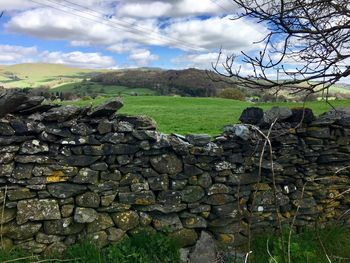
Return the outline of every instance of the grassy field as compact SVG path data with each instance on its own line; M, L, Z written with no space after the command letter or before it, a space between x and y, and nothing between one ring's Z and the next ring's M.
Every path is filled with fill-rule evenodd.
M107 96L133 95L137 94L138 95L156 95L156 91L144 88L130 88L121 86L111 85L104 85L97 83L86 81L88 82L73 83L63 84L50 90L53 92L71 92L82 95L87 94L93 94Z
M124 102L124 106L119 112L124 114L137 115L145 115L154 118L158 124L159 130L165 133L178 133L182 134L197 133L204 133L212 135L220 134L225 125L237 123L241 112L247 107L255 106L267 109L273 106L280 106L297 107L303 105L299 103L277 103L255 104L247 102L216 98L199 98L177 97L153 96L123 96ZM329 110L331 106L324 102L309 102L306 106L312 108L317 115ZM94 100L71 102L64 102L81 106L90 104L97 105L106 100L106 98L99 98ZM350 107L350 100L332 101L334 107Z
M39 86L46 85L52 87L64 83L75 82L80 81L87 75L91 74L95 72L104 72L107 70L99 70L85 69L69 67L59 64L33 63L23 63L25 64L20 64L5 66L0 66L0 84L8 88L41 87Z

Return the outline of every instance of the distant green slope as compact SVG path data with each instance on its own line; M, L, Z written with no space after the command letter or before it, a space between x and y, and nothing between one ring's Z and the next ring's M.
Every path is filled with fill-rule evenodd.
M80 97L92 95L103 96L109 96L132 95L156 95L156 91L144 88L130 88L122 86L112 85L105 85L88 81L82 82L63 84L50 90L53 92L71 92L80 95Z
M105 72L108 70L103 70L85 69L70 67L64 65L58 64L34 63L23 63L25 64L20 64L5 66L0 66L0 85L4 85L5 87L12 88L17 87L21 88L28 87L38 87L43 85L54 86L63 83L71 82L75 81L79 81L85 77L90 75L96 72L97 73Z

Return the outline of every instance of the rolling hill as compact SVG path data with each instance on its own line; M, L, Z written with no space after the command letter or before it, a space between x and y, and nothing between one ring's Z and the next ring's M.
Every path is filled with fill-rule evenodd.
M23 63L25 64L5 65L0 66L0 85L9 88L18 88L47 86L52 87L59 85L63 83L75 82L80 81L85 78L89 78L95 74L108 71L106 70L85 69L69 67L64 65L58 64L34 63Z
M219 81L212 81L213 77L209 77L206 71L192 68L189 69L179 70L140 69L108 72L99 74L92 78L91 81L103 84L104 85L114 85L123 86L131 88L145 88L153 90L162 95L177 94L175 95L198 97L206 97L215 96L218 92L221 89L234 86L228 83L228 79L224 79L217 75L215 75L215 80L218 79L224 80L227 82Z

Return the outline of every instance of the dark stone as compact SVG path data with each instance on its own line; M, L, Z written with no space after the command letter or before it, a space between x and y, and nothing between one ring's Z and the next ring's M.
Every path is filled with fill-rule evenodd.
M187 186L181 193L182 197L182 201L188 203L193 203L198 201L204 197L205 193L202 187L198 186Z
M101 175L101 179L104 180L120 181L122 177L120 171L115 169L113 172L102 172Z
M100 213L102 214L98 214L98 218L94 221L88 224L87 227L87 231L88 233L92 233L107 229L111 227L114 227L114 223L110 215L109 215L105 213Z
M174 214L165 214L167 215L161 214L154 214L153 217L153 226L156 228L154 229L161 230L168 229L168 231L172 231L178 230L183 228L182 224L177 214L173 213Z
M17 214L16 218L18 224L22 224L28 221L36 221L49 220L60 219L61 215L58 204L56 200L42 199L41 200L35 199L29 200L22 200L18 202L17 207Z
M238 203L227 203L225 204L216 206L212 206L212 210L211 211L216 215L220 217L225 217L229 216L231 218L238 219L239 214L239 210L240 208Z
M121 128L126 126L125 125L123 126L120 125L125 122L130 124L137 130L156 130L157 126L156 122L151 118L146 116L118 116L119 125L118 123L117 128L118 131L122 131L123 129Z
M177 191L168 190L166 191L162 191L158 194L157 201L158 203L163 204L170 205L174 204L178 204L181 203L182 197L182 196L181 192Z
M14 169L14 163L11 163L7 164L0 164L0 177L10 177Z
M198 236L195 230L183 228L183 229L178 230L170 234L170 237L176 240L178 244L182 247L187 247L195 244L198 238Z
M182 220L183 226L186 228L206 228L207 226L207 222L203 217L199 216L197 216L193 215L192 217L188 217Z
M98 130L99 134L104 134L108 133L112 131L113 123L107 120L108 119L104 119L100 121L97 127L97 132Z
M132 133L132 135L136 138L140 140L144 140L157 141L157 140L159 136L158 132L153 130L134 130Z
M15 153L9 153L5 152L7 153L1 153L0 156L0 164L7 164L13 161L14 157L15 157Z
M4 93L0 98L0 117L2 117L9 113L15 112L19 106L25 102L28 98L23 92L15 92L5 91L5 95Z
M104 103L90 110L87 114L88 116L93 117L101 117L105 116L108 117L113 114L122 107L123 107L123 102L120 97L115 99L111 100Z
M24 103L23 103L16 108L16 111L24 111L28 109L30 109L39 105L45 100L45 98L41 96L29 96L31 97L27 97Z
M136 153L139 149L139 146L135 145L127 144L115 144L117 145L109 144L105 144L103 147L104 154L107 155L127 155Z
M209 135L205 134L191 134L186 136L186 140L191 144L197 146L203 146L209 143L211 139L211 137Z
M235 199L232 195L224 194L217 194L209 196L206 202L207 204L214 205L223 205L231 202L235 200Z
M5 137L0 137L0 145L10 145L14 143L21 143L23 142L35 138L32 136L7 136Z
M194 165L184 164L184 174L190 176L194 176L199 175L203 173L203 170L200 169Z
M88 144L89 145L100 145L100 142L92 135L88 135L90 136L83 136L67 137L61 140L60 141L59 143L63 145L84 145Z
M100 171L104 171L108 170L108 166L107 164L103 162L101 162L93 164L89 167L93 170Z
M27 188L23 187L24 188L20 188L12 190L8 190L7 195L9 200L12 201L27 199L32 198L36 196L36 193L31 191Z
M91 208L81 207L77 207L76 209L75 207L74 220L75 222L83 224L84 223L91 223L95 221L98 217L97 211Z
M230 184L235 185L245 185L253 183L257 183L257 182L261 181L261 177L258 172L250 172L252 173L236 174L230 175L227 182Z
M112 213L112 218L116 226L121 229L125 231L127 231L136 227L139 225L139 215L134 211L123 211L125 212L121 212L113 214Z
M246 108L242 113L239 119L242 123L247 124L257 125L263 120L263 116L264 114L262 109L261 108L253 107L248 107L250 108Z
M22 180L23 179L30 179L32 177L32 173L33 165L29 164L17 164L13 172L12 176L16 179Z
M63 199L75 196L80 194L84 192L87 188L84 186L76 184L66 183L54 183L56 184L51 184L47 185L47 189L50 194L54 197L58 198Z
M292 123L300 123L300 122L309 124L310 123L316 119L313 113L312 109L308 108L293 108L292 111L292 116L285 120Z
M72 235L77 234L83 230L85 225L83 224L75 223L72 217L68 217L70 218L66 218L57 220L44 221L44 231L46 234L53 235Z
M121 143L126 142L125 138L125 134L123 133L109 133L105 135L100 141L106 143L106 142L108 143L117 144Z
M287 119L293 115L292 110L286 107L279 107L275 106L265 112L263 118L265 123L266 122L268 124L272 124L275 120L280 121L286 120Z
M12 239L21 240L25 240L30 238L34 236L39 231L43 224L39 223L28 223L20 225L18 225L14 222L10 222L10 223L4 226L4 232L6 232L6 236Z
M80 107L68 105L69 106L63 106L56 108L51 109L45 113L43 113L44 119L44 120L48 121L52 121L63 122L67 120L71 119L77 116L78 116L81 111L81 109Z
M210 175L208 174L210 173L203 173L203 174L198 176L197 181L197 183L196 184L204 188L208 188L212 183L212 179Z
M176 156L177 155L171 154L162 154L164 155L152 157L150 160L151 164L156 171L162 174L177 174L181 172L183 168L182 166L183 166L181 159Z
M318 127L314 126L316 127L311 127L307 128L307 132L308 136L316 138L330 138L330 128L328 127Z
M202 230L200 238L197 242L193 250L190 255L189 259L191 263L206 263L215 262L217 258L217 250L214 238L208 233Z
M317 163L326 164L330 163L345 162L349 162L350 160L350 156L349 154L341 153L336 153L338 154L326 155L322 155L318 157L317 162Z
M134 130L134 126L130 123L126 121L119 121L118 123L118 121L114 123L114 131L123 132L132 132Z
M140 205L150 205L155 204L155 197L153 192L151 191L145 191L141 192L123 193L119 193L119 199L120 203L128 204L133 205L133 204Z
M168 176L162 175L164 176L158 177L150 177L148 180L149 185L151 189L151 190L156 191L167 190L169 186L169 180Z
M9 123L4 122L0 122L0 135L7 136L11 136L15 134L15 130L11 127Z
M98 208L100 203L100 198L98 194L93 192L86 192L76 197L76 204L81 207Z
M91 165L101 158L100 156L96 156L80 155L74 155L76 156L63 157L63 158L59 160L61 164L65 165L76 166L84 167L85 166L89 166Z
M55 125L47 125L45 128L45 132L51 135L53 135L65 138L72 137L72 134L69 129L65 128L60 128Z
M18 119L12 119L10 122L11 125L17 135L26 135L29 133L33 133L35 130L35 128L29 124L31 123L29 122L24 122L24 120Z
M104 155L103 145L101 144L102 145L88 146L84 146L82 147L83 151L83 152L85 155L100 156Z
M92 170L88 168L81 168L79 172L72 180L74 183L83 184L96 184L98 180L99 172L97 171Z
M32 140L30 141L24 142L21 147L19 153L22 154L31 154L44 153L49 151L49 146L45 143L40 142L42 141L36 140Z
M85 136L92 134L94 131L88 124L84 123L74 124L70 129L73 134L75 134Z

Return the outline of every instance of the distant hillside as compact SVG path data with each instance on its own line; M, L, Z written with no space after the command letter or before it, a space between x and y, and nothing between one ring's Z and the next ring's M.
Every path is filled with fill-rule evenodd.
M81 80L87 77L89 78L95 74L107 71L105 70L85 69L70 67L59 64L33 63L23 63L25 64L7 65L9 66L4 65L0 66L0 85L9 88L18 88L33 87L47 86L52 87L59 84L72 82Z
M208 77L207 73L205 71L191 68L192 69L178 70L169 70L147 69L140 69L117 71L99 74L92 78L91 81L100 83L104 85L115 85L133 88L145 88L153 90L162 95L174 94L187 96L204 97L215 96L218 92L218 90L229 87L231 85L224 82L217 82ZM219 76L215 76L215 78L220 78Z

